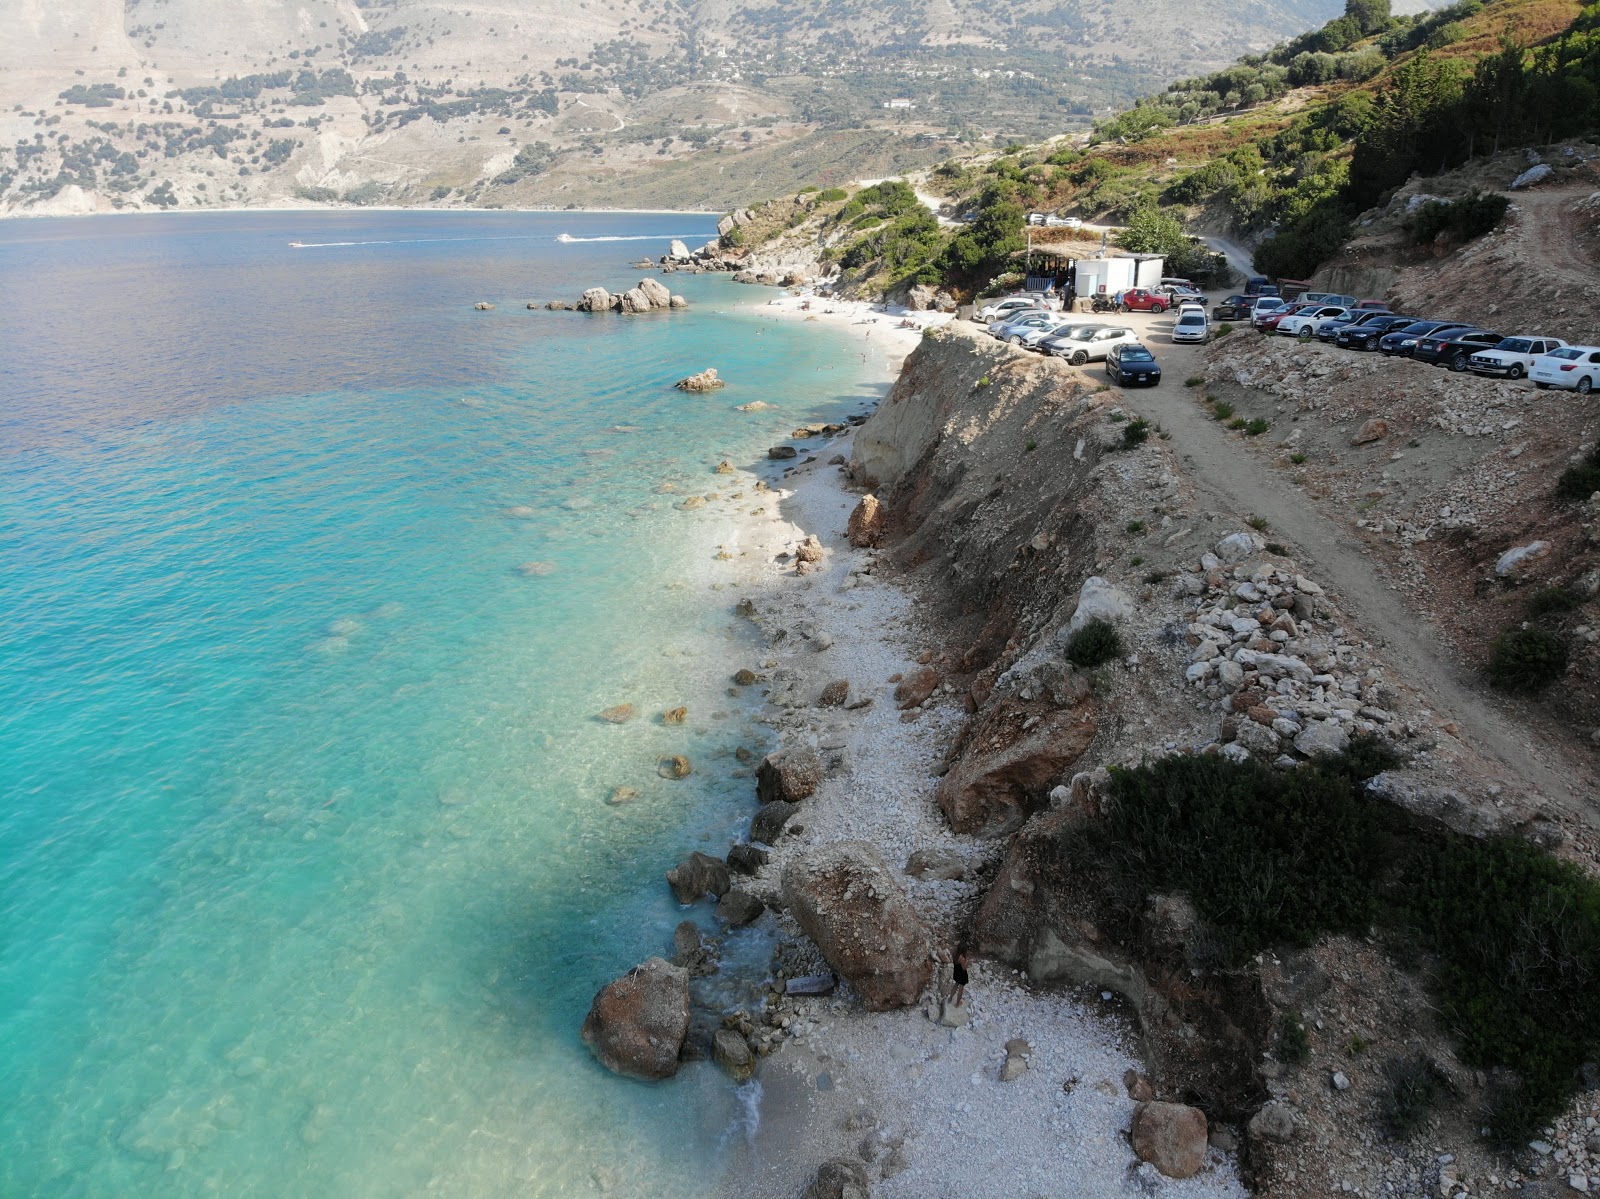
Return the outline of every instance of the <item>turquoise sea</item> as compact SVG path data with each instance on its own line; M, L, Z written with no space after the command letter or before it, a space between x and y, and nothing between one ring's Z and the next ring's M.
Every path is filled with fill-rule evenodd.
M0 226L0 1194L7 1196L682 1196L703 1194L743 1120L747 1099L704 1063L657 1088L612 1077L594 1063L576 1033L596 987L669 944L681 917L661 874L691 848L725 849L754 807L732 751L765 744L749 700L726 694L727 676L754 652L730 612L737 592L712 590L715 545L734 526L717 507L684 513L660 485L711 492L719 459L761 471L760 453L797 423L860 410L871 364L842 332L733 311L765 297L717 276L669 278L694 308L635 318L527 311L523 304L638 280L628 261L711 236L713 218L681 215L307 212L11 221ZM670 382L713 364L733 385L709 398L681 395ZM697 769L681 783L656 777L658 757L687 753ZM642 718L611 727L591 715L628 701ZM684 729L650 719L680 702L692 709ZM621 784L644 792L625 807L603 802ZM756 398L780 407L757 416L733 410Z

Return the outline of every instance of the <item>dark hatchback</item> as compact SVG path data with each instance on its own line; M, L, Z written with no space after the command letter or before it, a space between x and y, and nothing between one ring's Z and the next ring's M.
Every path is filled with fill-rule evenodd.
M1341 333L1368 325L1393 314L1379 310L1362 311L1352 309L1348 317L1335 323L1320 322L1316 330L1318 340L1332 344Z
M1340 327L1334 340L1338 346L1354 350L1373 350L1383 335L1395 329L1414 323L1414 318L1396 315Z
M1478 328L1439 330L1418 340L1412 356L1415 360L1438 366L1446 366L1452 371L1463 372L1469 369L1471 356L1496 345L1505 338L1502 334Z
M1451 321L1422 320L1390 330L1378 340L1378 350L1386 356L1411 356L1418 340L1430 334L1453 329L1466 329L1472 327Z
M1232 321L1248 320L1251 316L1255 301L1255 297L1235 294L1228 297L1212 308L1212 319Z
M1136 343L1123 343L1111 347L1105 360L1105 373L1121 386L1147 385L1156 387L1161 379L1161 368L1152 353L1143 345Z

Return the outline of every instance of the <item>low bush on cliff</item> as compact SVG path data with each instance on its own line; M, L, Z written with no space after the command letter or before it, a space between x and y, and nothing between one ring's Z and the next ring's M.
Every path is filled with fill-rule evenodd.
M1600 489L1600 446L1597 446L1581 464L1567 468L1559 478L1556 490L1557 498L1580 501L1586 500Z
M1528 693L1541 691L1553 684L1567 671L1569 654L1564 640L1557 634L1535 626L1511 628L1500 634L1493 643L1489 669L1490 679L1502 689Z
M1357 738L1346 754L1285 771L1210 755L1178 755L1134 768L1114 768L1106 814L1066 846L1070 866L1091 873L1112 911L1136 936L1149 894L1183 892L1207 923L1222 960L1238 964L1273 945L1309 945L1327 933L1367 934L1375 924L1424 964L1445 1028L1458 1038L1460 1059L1480 1069L1509 1071L1516 1081L1496 1093L1486 1122L1502 1148L1524 1144L1581 1085L1580 1067L1600 1053L1600 882L1517 836L1479 839L1443 832L1367 795L1365 780L1396 765L1394 749L1376 738ZM1386 1116L1396 1136L1406 1135L1438 1096L1416 1068L1395 1076Z
M1120 636L1114 626L1107 621L1096 619L1088 622L1071 636L1065 650L1066 657L1077 667L1085 669L1094 668L1114 659L1120 655L1122 646Z
M1600 1049L1600 883L1520 838L1502 837L1479 841L1462 838L1414 854L1403 870L1403 916L1436 961L1434 980L1445 1021L1459 1037L1461 1058L1483 1069L1509 1068L1518 1075L1521 1085L1504 1088L1495 1100L1488 1126L1503 1148L1520 1146L1543 1125L1577 1088L1579 1067Z
M1323 932L1364 932L1376 913L1378 818L1373 801L1360 794L1352 775L1316 764L1281 772L1255 762L1237 763L1219 755L1178 755L1132 769L1112 768L1111 804L1097 831L1100 847L1143 892L1183 891L1215 930L1227 959L1237 963L1274 944L1310 945Z

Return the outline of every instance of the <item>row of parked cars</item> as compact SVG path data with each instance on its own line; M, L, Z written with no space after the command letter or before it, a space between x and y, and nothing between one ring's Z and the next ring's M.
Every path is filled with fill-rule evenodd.
M976 313L976 319L987 324L989 334L1009 344L1064 358L1076 366L1102 360L1108 378L1122 386L1157 386L1163 375L1158 361L1130 327L1100 323L1084 317L1036 307L1030 297L1013 297L986 305ZM1180 299L1172 334L1174 342L1202 342L1210 338L1210 323L1200 302Z
M1331 293L1308 293L1291 302L1272 296L1230 296L1212 310L1217 319L1248 320L1254 328L1307 341L1314 339L1356 351L1376 351L1388 357L1406 357L1456 371L1517 380L1528 376L1540 390L1553 387L1587 394L1600 388L1600 347L1570 345L1558 338L1540 335L1507 335L1472 323L1394 313L1382 302Z

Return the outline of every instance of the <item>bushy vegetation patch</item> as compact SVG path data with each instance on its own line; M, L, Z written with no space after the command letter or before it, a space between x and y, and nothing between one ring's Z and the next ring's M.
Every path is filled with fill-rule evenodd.
M1070 637L1065 650L1066 658L1079 668L1090 669L1104 664L1120 656L1122 648L1120 635L1112 624L1104 620L1097 619L1088 622Z
M1600 445L1597 446L1581 464L1565 469L1557 481L1556 494L1559 499L1585 501L1600 488Z
M1546 616L1559 614L1571 611L1581 606L1582 601L1578 594L1565 587L1546 587L1535 592L1529 597L1527 609L1529 617L1535 619Z
M1405 921L1436 960L1433 983L1441 999L1443 1019L1459 1038L1462 1060L1484 1069L1503 1067L1515 1071L1521 1085L1506 1088L1496 1099L1489 1126L1502 1147L1520 1146L1555 1113L1576 1088L1579 1067L1600 1049L1600 883L1520 838L1503 837L1480 841L1454 838L1440 847L1415 853L1406 864L1401 897Z
M1496 193L1482 193L1475 189L1457 201L1429 201L1421 205L1407 225L1417 243L1433 242L1442 232L1458 243L1469 241L1493 230L1503 217L1510 204L1509 197Z
M1131 450L1144 443L1148 438L1151 427L1148 421L1142 418L1138 418L1126 424L1123 430L1122 449Z
M1505 690L1536 694L1554 683L1566 672L1569 661L1569 653L1564 639L1557 634L1536 626L1510 628L1500 634L1492 644L1488 671L1492 682Z
M1461 1060L1481 1069L1509 1071L1518 1081L1497 1094L1486 1122L1503 1147L1524 1143L1581 1084L1579 1067L1600 1051L1600 883L1519 837L1474 839L1429 828L1367 794L1364 780L1395 765L1394 749L1378 738L1356 738L1347 754L1284 771L1214 755L1176 755L1134 768L1113 768L1107 813L1064 845L1076 868L1096 870L1095 884L1124 920L1137 927L1147 894L1184 892L1207 923L1222 961L1238 964L1275 945L1307 946L1327 934L1365 935L1376 925L1418 951L1447 1029L1458 1039ZM1432 1063L1413 1058L1392 1067L1382 1116L1393 1135L1404 1138L1419 1128L1447 1086ZM1279 1055L1292 1061L1296 1039L1286 1019L1277 1032Z
M1389 1136L1397 1140L1409 1140L1425 1125L1448 1088L1445 1076L1433 1060L1421 1054L1391 1061L1386 1069L1387 1087L1380 1102L1379 1115L1380 1122Z

